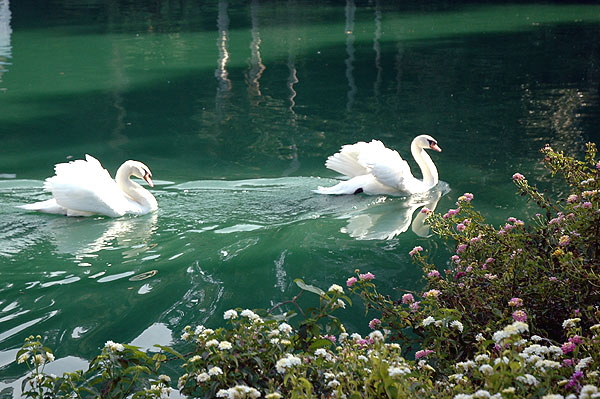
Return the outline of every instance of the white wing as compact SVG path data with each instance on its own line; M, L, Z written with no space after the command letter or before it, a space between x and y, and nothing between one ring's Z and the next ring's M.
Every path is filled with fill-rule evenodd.
M105 215L114 217L121 216L130 208L131 201L123 192L109 174L95 158L86 154L86 160L78 160L55 165L56 175L47 179L43 187L52 193L58 205L74 211Z
M359 142L349 145L344 145L339 152L329 157L328 158L325 164L326 167L350 178L363 175L370 173L369 167L360 159L369 154L375 154L385 149L385 147L380 141L374 140L368 143L366 142Z
M368 167L370 171L380 183L401 190L404 186L405 179L412 176L408 163L401 157L397 151L386 148L380 143L382 147L374 151L365 152L360 154L358 161Z

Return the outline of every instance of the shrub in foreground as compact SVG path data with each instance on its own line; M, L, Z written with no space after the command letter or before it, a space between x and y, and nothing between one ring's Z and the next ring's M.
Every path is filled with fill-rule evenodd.
M168 376L159 374L163 362L178 359L184 369L177 379L177 388L186 396L212 398L439 398L443 399L502 398L584 399L600 397L600 327L599 321L600 285L600 184L595 145L588 145L585 161L578 161L544 147L545 161L554 175L562 175L570 190L566 197L555 202L545 197L518 172L512 177L520 193L538 204L540 211L530 222L511 217L497 229L473 208L474 195L467 193L458 199L457 207L442 215L432 213L427 217L434 233L451 241L455 250L448 267L438 268L428 262L424 249L416 247L409 253L423 268L427 286L423 293L408 292L396 298L378 293L374 274L358 272L347 279L345 288L334 283L327 291L296 281L302 291L317 294L320 304L302 313L304 319L295 327L289 324L290 312L285 318L239 309L225 311L226 326L214 330L204 326L186 327L182 339L190 349L186 356L168 347L152 357L134 347L107 342L101 354L91 362L89 370L55 376L44 373L44 366L54 358L50 349L43 346L39 337L29 339L17 355L17 362L27 364L31 371L23 383L25 397L168 398L175 385ZM352 303L345 290L362 298L375 317L369 324L374 331L366 337L347 333L335 313Z

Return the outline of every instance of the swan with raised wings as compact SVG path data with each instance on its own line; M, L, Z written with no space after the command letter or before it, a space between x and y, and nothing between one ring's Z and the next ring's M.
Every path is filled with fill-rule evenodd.
M143 179L153 188L152 175L149 168L139 161L128 160L118 168L114 181L96 158L86 154L85 160L77 160L66 163L55 164L55 175L46 179L44 183L44 189L52 194L53 198L48 200L20 206L20 208L47 213L77 216L103 215L113 217L119 217L127 214L142 215L158 209L158 205L154 196L139 184L129 178L133 176Z
M411 152L422 173L423 179L421 180L414 177L406 160L402 159L398 152L385 147L381 141L375 140L368 142L358 142L354 144L342 146L341 150L327 159L325 166L330 169L340 173L349 178L331 187L319 187L315 192L321 194L355 194L363 192L372 195L388 194L395 195L407 195L426 192L438 184L438 174L436 166L425 150L431 149L438 152L442 152L436 140L428 135L419 135L412 140L411 147Z

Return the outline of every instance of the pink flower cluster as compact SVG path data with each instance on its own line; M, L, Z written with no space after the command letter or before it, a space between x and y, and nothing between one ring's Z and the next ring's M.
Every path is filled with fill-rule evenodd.
M447 213L442 216L444 217L442 218L447 219L460 213L460 209L449 209Z
M568 199L567 197L567 202L570 203L574 203L578 201L579 199L578 195L572 194L573 195L569 195Z
M525 311L521 310L517 310L512 314L513 320L520 322L526 322L527 318L527 314Z
M368 272L363 274L359 274L358 279L366 281L373 280L375 277L372 273ZM355 277L351 277L347 279L346 283L347 287L351 287L359 280Z
M439 277L440 275L439 271L435 270L431 270L433 271L428 272L427 276L433 278Z
M369 323L369 328L373 329L374 330L380 327L381 325L381 320L376 318L373 318Z
M523 301L521 298L513 297L508 301L508 305L512 307L519 307L523 306Z
M330 340L333 343L335 343L337 340L335 336L331 335L323 335L322 338Z
M415 355L415 359L419 359L425 357L434 352L435 351L427 349L425 350L421 350L416 352Z
M516 181L520 181L525 179L524 175L523 175L519 173L515 173L514 175L513 173L512 179Z
M359 279L362 280L369 281L375 279L375 277L372 273L368 272L364 274L359 274Z
M471 202L474 197L475 196L471 193L465 193L457 199L459 200L457 201L462 202Z
M423 249L421 246L415 246L409 253L409 254L411 257L424 250Z
M414 302L414 298L412 294L408 293L402 296L402 303L405 304L409 304Z
M411 303L409 306L410 310L414 313L418 311L419 309L420 301L418 301Z
M426 291L423 295L423 297L428 298L437 298L441 293L440 291L435 289L430 289L432 290Z
M576 335L572 336L574 337L569 338L567 342L563 343L561 347L563 354L567 354L572 352L576 349L577 345L581 343L582 341L580 336Z

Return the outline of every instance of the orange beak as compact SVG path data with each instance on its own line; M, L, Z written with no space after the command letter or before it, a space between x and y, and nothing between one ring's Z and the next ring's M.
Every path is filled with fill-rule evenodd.
M145 174L143 178L148 184L151 188L154 187L153 180L152 182L151 175L149 174Z
M431 149L436 151L438 152L442 152L441 148L436 144L438 143L431 143L430 146Z

